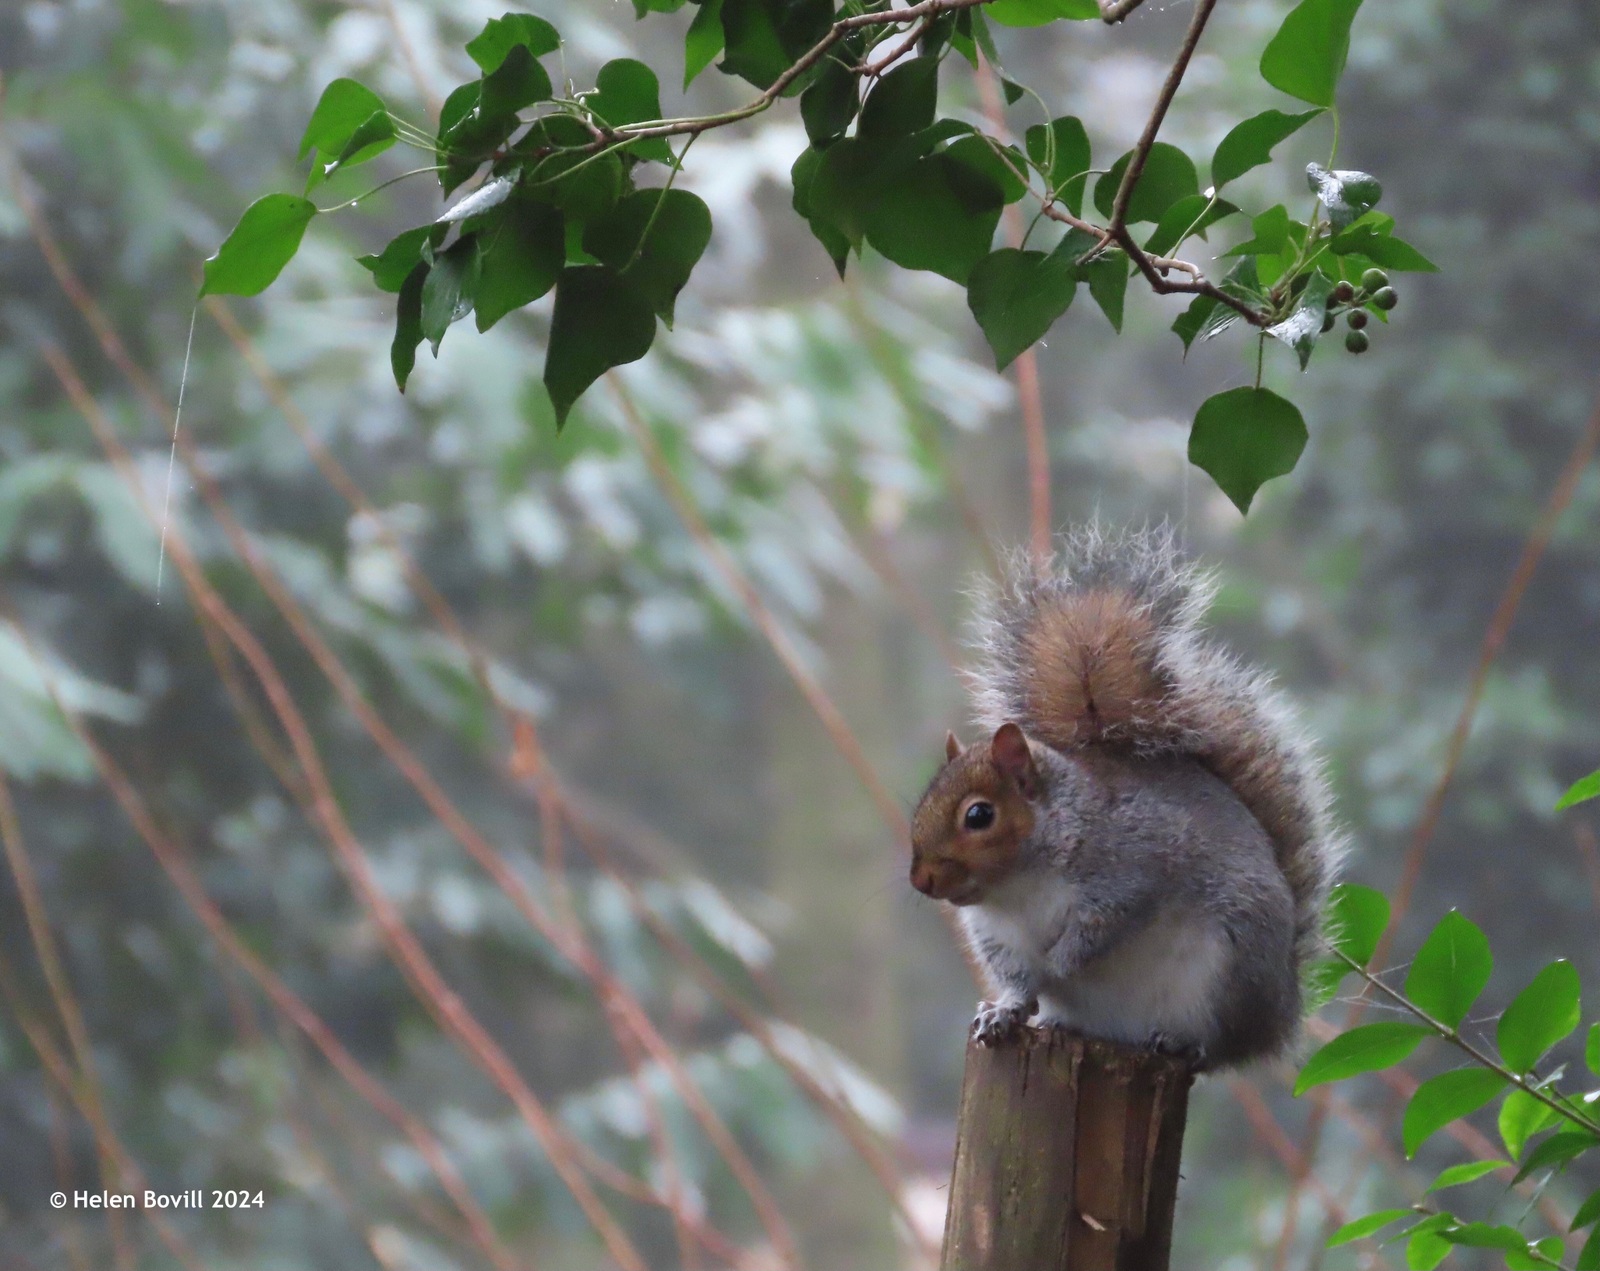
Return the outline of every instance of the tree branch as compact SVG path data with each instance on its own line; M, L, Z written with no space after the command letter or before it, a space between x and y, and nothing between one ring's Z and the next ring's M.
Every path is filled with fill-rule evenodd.
M1124 224L1129 203L1170 105L1186 73L1188 66L1217 0L1197 0L1196 9L1181 47L1121 180L1113 205L1110 227L1114 235Z
M1128 15L1142 4L1144 0L1099 0L1102 20L1108 25L1114 25L1124 20Z
M745 106L717 115L691 119L667 120L651 124L627 125L607 130L607 145L653 137L691 135L744 120L764 111L850 31L874 26L919 23L925 19L930 21L943 13L979 7L993 0L923 0L907 8L859 14L837 20L823 38L780 75L762 94Z

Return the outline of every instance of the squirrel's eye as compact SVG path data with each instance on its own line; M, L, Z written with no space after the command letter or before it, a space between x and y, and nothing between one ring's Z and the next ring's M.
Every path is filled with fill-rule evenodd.
M995 809L991 803L982 800L971 803L964 814L964 827L970 830L982 830L991 826L995 819Z

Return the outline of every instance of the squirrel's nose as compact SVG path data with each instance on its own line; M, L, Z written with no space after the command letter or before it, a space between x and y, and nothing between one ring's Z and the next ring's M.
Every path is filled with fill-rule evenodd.
M933 868L927 862L915 861L911 865L910 878L912 886L918 891L931 896L935 886L935 877Z

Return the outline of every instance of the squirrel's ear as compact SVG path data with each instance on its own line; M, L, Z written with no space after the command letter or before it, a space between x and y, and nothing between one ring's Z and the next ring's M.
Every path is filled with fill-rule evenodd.
M962 753L963 748L957 737L953 731L947 731L945 743L945 750L947 761L953 761Z
M1015 779L1025 797L1032 797L1038 787L1038 776L1027 741L1020 727L1013 722L1007 722L996 731L991 743L991 759L997 769Z

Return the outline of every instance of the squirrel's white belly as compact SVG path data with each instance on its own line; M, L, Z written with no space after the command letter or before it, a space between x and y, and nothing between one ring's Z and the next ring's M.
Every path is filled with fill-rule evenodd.
M1203 915L1162 912L1134 936L1086 966L1069 980L1047 979L1040 995L1040 1022L1060 1024L1091 1036L1143 1045L1157 1033L1175 1041L1208 1042L1217 1022L1216 998L1231 943L1219 923Z

